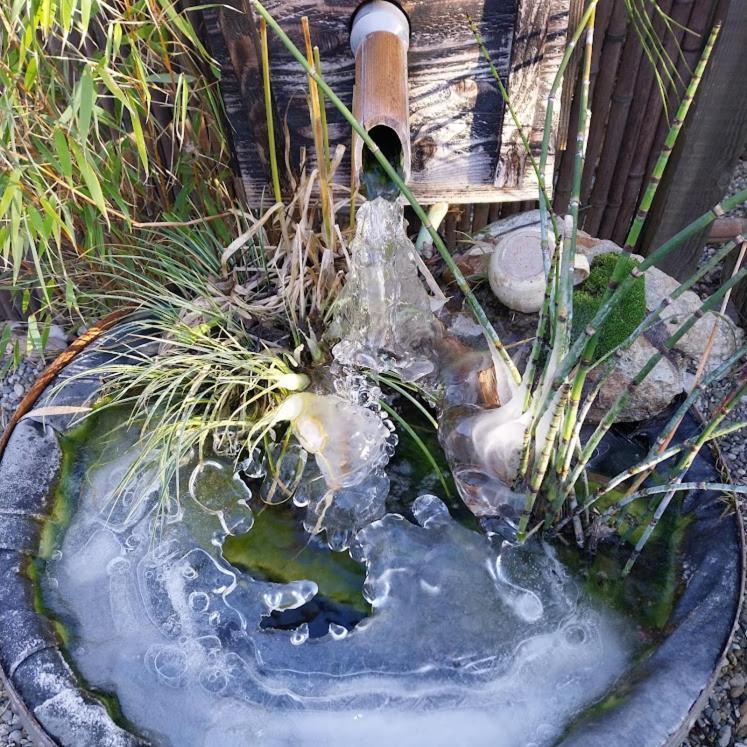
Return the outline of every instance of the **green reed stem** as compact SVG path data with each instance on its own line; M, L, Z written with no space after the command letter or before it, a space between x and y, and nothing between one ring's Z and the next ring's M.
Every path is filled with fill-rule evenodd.
M578 363L579 358L588 342L596 335L609 315L619 303L630 288L637 277L648 268L656 264L687 240L700 233L705 229L718 217L747 201L747 188L731 196L704 213L676 234L652 253L636 268L627 275L621 263L616 266L610 279L608 289L610 295L600 306L590 323L573 344L558 369L555 379L559 386Z
M638 242L644 224L677 139L700 84L720 30L720 23L716 23L713 28L688 86L685 95L680 104L655 165L640 204L639 208L624 244L626 250L633 250Z

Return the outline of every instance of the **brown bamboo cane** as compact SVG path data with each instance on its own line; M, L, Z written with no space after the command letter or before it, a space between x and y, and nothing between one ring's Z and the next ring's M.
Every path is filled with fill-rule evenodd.
M678 109L677 105L684 93L681 81L676 77L667 88L666 108L661 99L661 93L655 84L651 88L632 162L628 170L622 192L619 208L611 235L613 241L621 244L625 239L632 223L643 188L651 153L659 151L663 141L656 141L659 120L671 121ZM672 59L677 59L684 32L680 25L690 16L684 12L690 9L675 3L672 9L672 20L679 25L673 25L672 33L666 32L665 48ZM688 80L682 75L686 86ZM654 114L657 110L660 112L658 117Z
M605 138L595 174L594 184L589 199L589 205L584 217L583 230L594 236L599 235L599 229L607 206L608 198L616 173L616 166L627 123L629 110L634 97L638 71L644 59L643 50L633 29L629 27L620 61L619 72L612 94L612 100L606 129Z
M678 74L683 78L689 78L699 58L705 39L705 35L711 20L714 4L713 0L693 0L688 18L685 24L689 31L683 34L681 45L682 56L678 61ZM663 142L671 124L662 113L658 126L655 142ZM651 173L658 158L658 151L654 148L649 155L649 161L647 165L647 173Z
M553 201L555 212L562 215L567 212L572 186L573 167L575 162L575 147L568 147L568 143L574 143L578 129L579 88L582 77L580 69L576 66L571 106L566 106L568 119L566 142L559 163ZM599 4L596 12L595 35L597 41L593 50L589 86L589 102L593 101L596 84L601 68L601 62L603 51L603 42L612 16L614 0L610 0Z
M594 113L591 124L587 146L587 158L582 178L581 197L582 206L588 204L597 164L604 144L609 113L619 66L627 31L627 15L624 0L613 0L614 4L606 34L601 45L600 68L596 78L591 108Z
M647 119L651 114L658 119L658 114L663 107L661 102L660 93L655 83L655 72L649 60L644 57L638 71L635 86L635 94L628 113L628 117L615 168L615 176L608 195L608 204L598 232L599 237L611 238L615 227L627 178L633 163ZM656 15L653 21L654 32L660 38L663 34L665 26L660 16ZM668 14L671 9L672 0L663 0L660 4L662 11Z

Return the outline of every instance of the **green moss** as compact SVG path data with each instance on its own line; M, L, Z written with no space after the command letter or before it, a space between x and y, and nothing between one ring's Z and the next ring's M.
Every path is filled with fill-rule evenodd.
M636 279L633 285L605 322L600 331L596 352L597 357L604 355L626 339L641 322L644 318L646 309L645 302L645 279L641 277ZM593 260L588 278L575 289L573 297L573 316L572 335L575 340L596 314L618 258L618 253L606 253L598 256ZM628 274L638 263L627 255L624 260L626 264L625 270Z

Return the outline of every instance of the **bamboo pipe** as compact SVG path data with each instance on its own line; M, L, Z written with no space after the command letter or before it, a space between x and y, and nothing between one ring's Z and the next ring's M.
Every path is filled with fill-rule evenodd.
M353 19L350 41L355 60L355 116L395 168L401 171L405 183L409 180L411 168L411 145L410 140L407 54L409 46L409 20L400 8L387 0L371 0L359 8ZM360 183L360 174L364 164L364 144L361 138L355 138L354 161L357 169L353 179L357 187Z

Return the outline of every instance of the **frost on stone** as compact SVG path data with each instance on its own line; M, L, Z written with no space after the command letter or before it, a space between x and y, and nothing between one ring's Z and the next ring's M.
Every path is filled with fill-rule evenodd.
M131 516L128 525L115 531L103 521L98 507L107 497L106 462L92 476L44 581L46 602L76 632L69 654L88 684L116 694L126 718L158 745L340 745L489 745L493 747L553 744L577 711L601 697L628 664L630 653L628 633L617 618L592 606L548 547L538 544L514 546L464 528L452 519L442 501L424 494L411 505L415 523L390 513L367 523L350 540L350 554L365 567L364 594L373 611L350 631L335 623L321 638L311 638L306 623L288 631L263 627L262 621L274 611L297 609L316 597L317 585L311 578L276 584L237 570L225 561L215 538L225 534L225 516L203 489L209 484L236 497L231 470L216 459L192 472L192 496L179 520L165 524L160 541L153 543L153 513ZM336 512L361 502L343 495Z
M428 296L420 280L413 258L416 250L406 234L402 204L378 198L361 206L357 213L357 231L350 248L351 258L345 286L338 299L336 311L328 336L339 340L332 350L337 361L378 371L395 370L408 379L415 379L431 372L434 368L427 348L434 334L434 321Z

